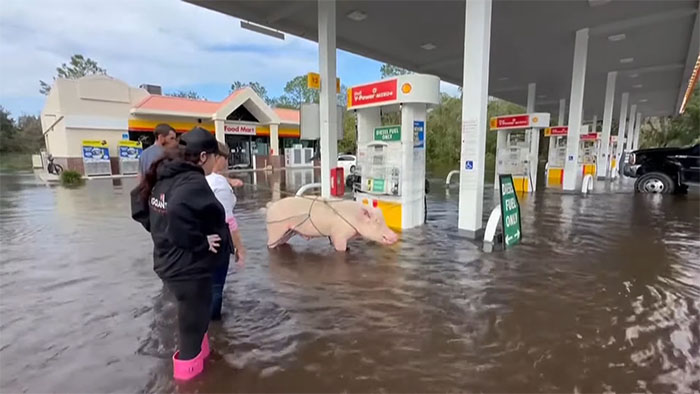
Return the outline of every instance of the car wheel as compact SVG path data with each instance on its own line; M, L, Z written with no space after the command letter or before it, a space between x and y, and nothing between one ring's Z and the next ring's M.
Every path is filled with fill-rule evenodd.
M351 165L349 169L349 173L352 174L354 174L356 167L355 165Z
M675 183L672 178L665 174L660 172L652 172L643 175L635 181L635 191L642 193L672 194L675 190Z

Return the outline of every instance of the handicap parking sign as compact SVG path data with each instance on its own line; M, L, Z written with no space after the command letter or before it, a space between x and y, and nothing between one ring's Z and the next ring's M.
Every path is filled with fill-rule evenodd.
M465 164L465 169L468 170L472 170L473 168L473 161L469 160L467 160Z

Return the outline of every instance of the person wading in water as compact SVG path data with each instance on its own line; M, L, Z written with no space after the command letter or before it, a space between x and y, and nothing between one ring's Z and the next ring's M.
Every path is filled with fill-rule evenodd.
M212 172L218 150L218 143L211 133L201 128L195 128L181 136L177 150L166 151L163 157L155 161L132 194L132 217L151 233L154 245L154 270L177 299L179 336L179 349L173 356L173 376L179 380L188 380L203 372L204 362L210 352L207 334L212 305L212 271L229 259L233 246L224 210L207 183L205 176Z

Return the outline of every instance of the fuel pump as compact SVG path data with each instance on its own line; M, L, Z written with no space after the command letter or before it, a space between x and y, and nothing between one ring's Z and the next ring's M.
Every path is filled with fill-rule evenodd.
M398 230L410 228L423 224L425 216L425 156L427 107L439 104L439 77L419 74L410 74L352 87L348 91L348 110L354 112L357 118L357 139L358 149L356 173L360 178L359 187L354 190L355 200L380 209L388 226ZM398 113L399 124L382 125L382 114Z
M554 147L548 153L548 159L546 176L547 180L546 187L560 187L563 182L564 169L566 157L566 152L568 129L568 125L545 128L545 137L551 138L555 138ZM582 125L580 129L580 135L578 163L582 169L583 175L590 174L595 176L597 155L599 144L597 141L598 133L589 133L589 125Z
M533 152L531 148L531 138L539 138L539 130L549 126L550 113L529 113L531 114L512 115L490 118L490 129L498 131L494 187L498 189L498 175L503 174L512 174L515 190L522 192L535 192L538 160L538 152Z
M589 174L596 176L596 166L597 156L600 144L599 134L594 132L592 133L581 134L580 139L578 163L582 168L582 176Z

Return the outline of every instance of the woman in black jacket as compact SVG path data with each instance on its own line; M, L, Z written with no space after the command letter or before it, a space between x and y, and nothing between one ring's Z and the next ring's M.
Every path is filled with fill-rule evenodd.
M167 153L153 164L137 188L132 191L132 218L141 223L151 234L154 245L154 270L177 299L180 349L173 356L174 378L187 381L202 372L204 360L210 353L207 335L212 298L211 269L225 259L229 259L232 248L224 211L205 179L205 175L212 172L218 147L215 137L209 132L201 128L195 128L181 136L178 149Z

